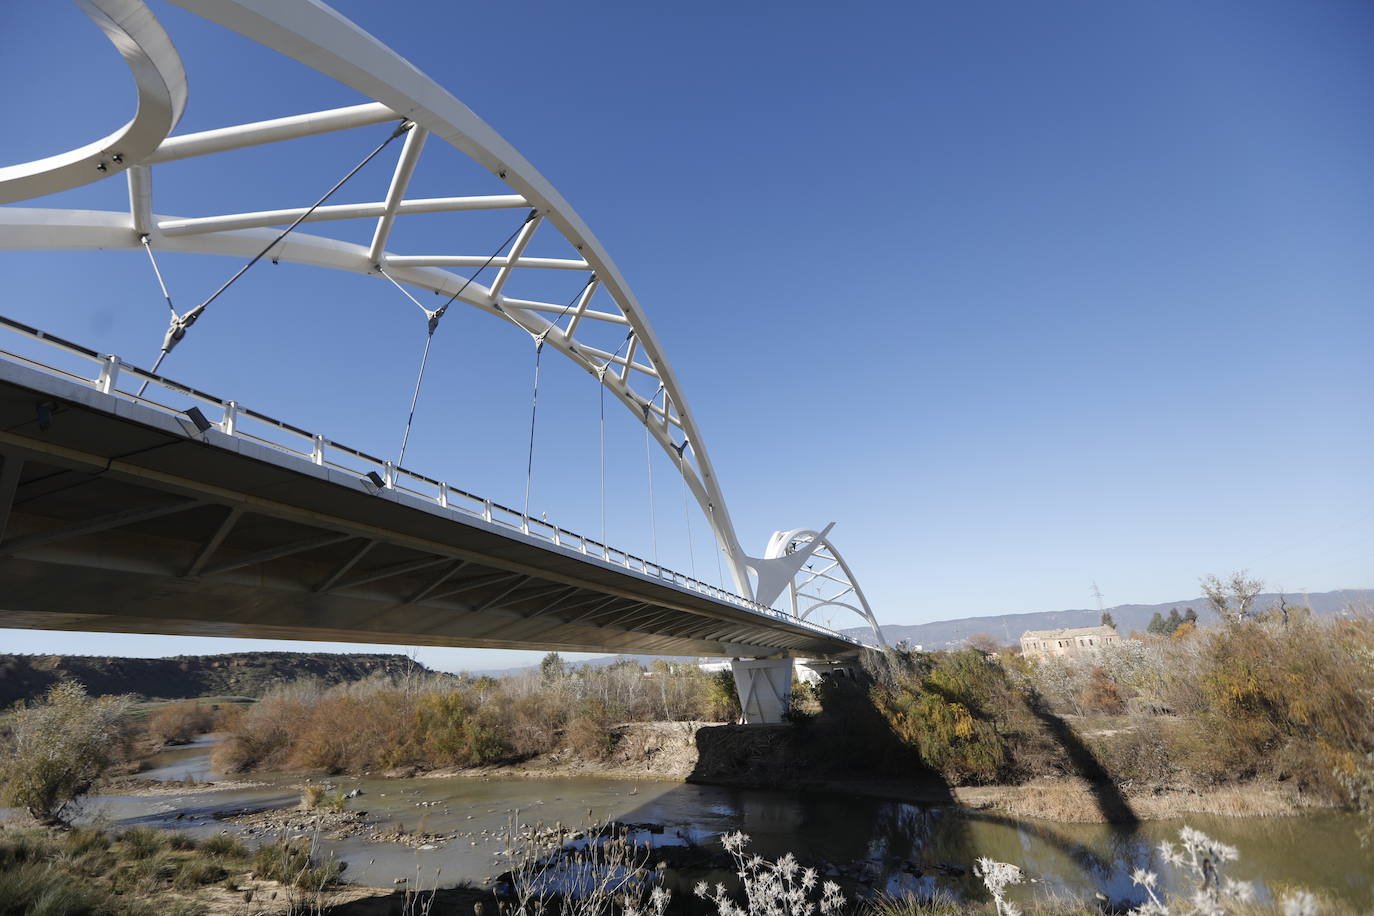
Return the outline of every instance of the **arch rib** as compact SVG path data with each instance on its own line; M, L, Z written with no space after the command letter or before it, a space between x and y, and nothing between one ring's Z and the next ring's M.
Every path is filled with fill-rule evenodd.
M701 432L674 371L641 306L609 254L569 204L538 171L484 121L426 75L349 20L315 0L170 0L173 4L276 51L362 93L369 100L361 105L168 137L186 103L185 75L171 41L141 0L82 0L86 9L124 53L139 89L140 111L120 135L124 167L138 166L130 178L130 212L9 208L0 209L0 245L13 249L136 249L143 234L160 250L251 257L278 234L267 227L289 223L304 213L300 208L182 218L154 213L152 165L406 118L415 125L400 153L386 198L373 203L323 205L310 215L311 222L360 218L378 220L367 246L295 230L271 251L274 259L376 276L379 265L400 283L449 295L465 286L461 300L536 335L598 379L646 428L682 475L724 552L737 593L752 599L754 593L735 529ZM470 283L445 267L478 266L470 255L442 253L427 255L387 250L393 225L409 213L529 207L537 214L500 264L490 286ZM505 183L510 194L406 200L405 189L427 145L448 142ZM0 202L24 199L96 179L91 158L112 152L107 139L73 154L0 170ZM586 271L590 282L565 328L555 327L569 307L511 295L530 270ZM542 223L552 225L577 254L572 258L526 257L526 245ZM577 332L604 324L624 324L631 330L625 354L610 353L579 340ZM609 298L618 312L591 307L597 295Z

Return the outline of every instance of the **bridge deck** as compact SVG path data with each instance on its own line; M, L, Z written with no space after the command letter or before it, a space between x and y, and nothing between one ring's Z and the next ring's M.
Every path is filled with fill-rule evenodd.
M540 537L527 520L499 523L489 502L480 515L454 510L441 486L438 500L399 487L400 473L386 466L392 486L377 491L356 470L323 458L317 436L313 459L222 423L204 432L169 407L136 397L78 373L59 373L26 357L3 354L0 365L0 626L460 646L687 655L831 657L856 652L858 642L654 566L551 527ZM159 379L160 400L215 404L232 413L232 405Z

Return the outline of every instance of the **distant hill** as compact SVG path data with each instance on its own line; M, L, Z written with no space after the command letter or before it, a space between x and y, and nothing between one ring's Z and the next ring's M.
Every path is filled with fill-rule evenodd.
M350 682L378 674L395 677L434 673L423 665L401 654L345 654L270 652L247 652L216 655L151 658L45 655L0 655L0 709L17 701L40 696L60 680L73 679L83 684L92 695L133 694L152 699L178 699L202 696L260 696L273 686L304 678L315 678L326 684Z
M1100 611L1087 609L1016 613L970 617L912 625L886 625L881 628L890 645L904 639L930 650L954 648L973 633L989 633L1010 645L1017 644L1024 630L1097 625L1100 619ZM1201 596L1193 599L1150 605L1120 605L1108 609L1123 636L1135 631L1144 632L1155 611L1167 617L1172 609L1177 608L1181 615L1189 606L1196 611L1204 627L1217 622ZM1348 589L1337 591L1286 596L1290 605L1309 605L1316 615L1331 616L1349 607L1374 609L1374 589ZM593 658L573 663L577 667L601 667L628 659L647 666L661 656L617 655ZM539 668L531 666L475 671L471 673L499 677L518 675ZM844 634L871 641L872 633L866 626L839 630ZM1257 597L1256 607L1265 608L1277 605L1279 594L1265 593ZM668 661L691 661L689 657L668 657Z
M914 625L883 625L882 630L890 645L904 639L928 650L943 649L956 646L973 633L988 633L1010 645L1017 644L1023 631L1097 625L1101 613L1093 608L1068 610L1002 614L962 618ZM1182 614L1189 606L1196 611L1203 626L1214 624L1217 620L1202 597L1148 605L1128 604L1107 608L1122 635L1135 631L1144 632L1154 612L1167 616L1176 607ZM1335 615L1348 607L1374 609L1374 589L1348 589L1328 592L1286 596L1290 605L1309 605L1314 613L1321 616ZM1257 598L1256 607L1265 608L1278 605L1278 593L1264 593ZM871 637L871 630L865 627L855 627L840 631L860 638Z

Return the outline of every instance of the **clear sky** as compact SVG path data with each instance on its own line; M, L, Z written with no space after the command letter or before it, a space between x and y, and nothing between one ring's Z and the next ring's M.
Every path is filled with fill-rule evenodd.
M646 309L690 397L746 547L759 552L773 529L838 522L834 534L883 620L902 624L970 614L1091 606L1094 579L1110 604L1189 598L1202 575L1242 568L1288 591L1374 586L1374 5L1362 2L748 4L496 4L349 0L337 7L437 79L518 147L563 193L608 248ZM262 264L216 306L165 366L169 375L364 449L395 453L424 330L415 309L379 281ZM521 332L467 309L442 326L406 464L511 505L522 499L532 346ZM73 6L5 3L0 9L3 165L85 143L129 117L133 92L117 55ZM146 365L155 354L167 313L141 254L1 254L3 313ZM161 2L155 7L187 62L192 94L181 132L358 102L356 94ZM154 170L158 212L185 216L309 204L382 138L377 128ZM597 390L586 374L546 364L533 507L571 529L598 533ZM620 410L610 426L609 539L647 556L651 540L642 433ZM150 654L269 646L265 643L0 631L0 649ZM695 515L689 553L680 487L660 455L655 470L658 547L663 562L715 578L704 520ZM510 212L470 230L436 216L397 240L410 253L486 253L511 229ZM168 257L163 266L180 305L200 300L239 265L226 259ZM499 191L455 154L423 166L412 193L445 196ZM423 649L421 658L442 667L502 667L530 655ZM54 204L123 209L124 182L56 196ZM378 199L391 171L390 153L347 188L339 201Z

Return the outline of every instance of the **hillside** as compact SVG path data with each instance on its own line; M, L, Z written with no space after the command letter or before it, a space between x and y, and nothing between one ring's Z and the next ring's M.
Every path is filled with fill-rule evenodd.
M988 633L1009 645L1016 644L1023 631L1097 625L1101 613L1093 608L1070 610L999 614L946 620L914 625L883 625L883 634L890 644L904 639L930 650L956 646L973 633ZM1130 604L1107 608L1121 633L1143 632L1155 612L1166 616L1176 607L1181 613L1190 606L1197 612L1203 625L1214 624L1216 619L1200 596L1195 598L1150 605ZM1331 616L1349 607L1369 609L1374 606L1374 589L1347 589L1336 591L1287 596L1290 606L1307 604L1318 616ZM1278 605L1278 593L1266 593L1257 597L1256 608L1267 608ZM865 627L854 627L840 631L860 638L871 637L871 630Z
M428 668L401 654L346 654L266 652L245 652L229 654L164 658L135 658L47 655L0 655L0 709L22 699L37 697L64 678L79 681L94 695L130 693L151 699L177 699L204 696L260 696L272 686L303 678L315 678L327 684L355 681L376 674L398 677L408 674L431 674Z

